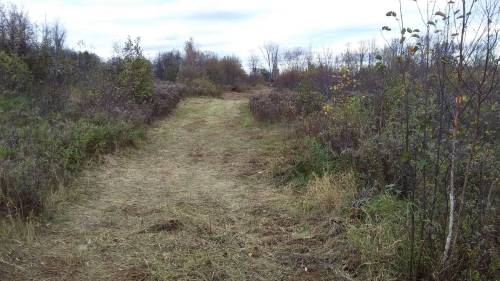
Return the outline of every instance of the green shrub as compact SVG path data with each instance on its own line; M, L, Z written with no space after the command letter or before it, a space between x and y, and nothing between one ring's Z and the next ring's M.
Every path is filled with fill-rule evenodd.
M0 97L3 96L9 97L21 94L28 94L31 87L32 81L32 77L28 67L21 58L15 55L10 55L5 52L0 50Z
M297 103L296 105L299 113L304 116L320 111L322 107L324 102L324 98L319 92L312 90L310 86L307 83L300 86L298 92L297 99Z
M283 155L290 155L283 160L277 163L273 168L273 176L280 184L289 183L294 187L300 188L305 186L313 176L317 176L321 177L324 175L338 170L338 165L333 159L328 151L324 146L313 139L305 139L304 141L296 144L292 147L287 147Z
M357 97L351 97L342 102L324 104L321 110L318 110L305 119L304 130L310 135L317 138L331 150L337 156L349 150L351 151L357 149L366 131L370 121L364 112L361 102L361 98Z
M118 79L121 91L128 92L130 97L137 103L150 102L153 95L154 86L153 83L153 75L151 63L143 56L139 38L133 41L129 38L125 44L122 51L120 64L121 62L120 72L118 75Z
M220 97L222 94L222 89L211 81L207 79L201 78L197 78L195 79L187 82L187 94L191 96L203 96Z
M135 143L143 136L142 129L134 124L120 120L103 119L98 116L88 119L71 120L57 114L50 118L42 118L33 111L24 111L22 116L17 116L15 125L7 120L17 115L16 111L3 113L1 117L3 122L0 126L0 194L0 210L10 209L25 215L32 213L40 213L43 209L44 195L59 185L63 184L79 171L87 160L100 154L112 152L119 147Z

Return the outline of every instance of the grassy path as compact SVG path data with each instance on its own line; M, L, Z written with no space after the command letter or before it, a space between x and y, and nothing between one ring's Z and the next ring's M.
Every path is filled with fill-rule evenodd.
M57 213L43 233L38 233L32 244L9 248L9 256L3 256L0 271L5 280L248 280L323 280L327 264L333 263L334 255L325 254L317 256L312 249L327 249L324 244L293 210L293 196L268 185L264 176L273 152L280 147L284 134L281 128L255 125L248 112L246 99L223 99L191 98L183 102L172 116L160 122L150 131L148 143L141 149L118 153L107 158L102 165L83 174L79 182L86 194ZM326 264L319 269L317 264Z

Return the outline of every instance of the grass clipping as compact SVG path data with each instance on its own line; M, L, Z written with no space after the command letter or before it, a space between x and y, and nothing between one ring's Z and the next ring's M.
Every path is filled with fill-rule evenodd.
M355 175L352 171L346 172L325 175L321 177L317 176L313 177L308 184L303 204L305 209L310 210L319 210L325 212L339 211L346 202L351 202L354 197L357 187L357 181Z

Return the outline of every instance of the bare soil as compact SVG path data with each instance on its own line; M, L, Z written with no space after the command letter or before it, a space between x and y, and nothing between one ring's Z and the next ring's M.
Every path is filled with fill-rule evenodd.
M285 126L255 124L248 111L248 101L244 93L236 96L226 95L224 99L204 98L191 98L183 101L172 116L158 123L150 131L147 142L138 149L123 151L107 157L102 163L84 172L77 182L78 198L69 204L62 204L59 209L30 243L19 240L7 245L0 255L0 280L255 280L350 280L341 270L334 242L329 235L336 226L336 221L317 221L301 213L298 199L288 191L271 185L267 176L270 164L276 151L283 147L283 138L287 135Z

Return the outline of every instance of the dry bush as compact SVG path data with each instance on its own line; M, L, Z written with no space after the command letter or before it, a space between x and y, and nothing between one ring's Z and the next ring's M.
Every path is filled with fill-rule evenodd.
M329 174L321 177L315 176L308 184L304 202L304 207L308 209L318 209L325 212L339 211L343 205L353 200L358 186L357 180L354 172L348 170L348 172Z
M255 95L250 98L250 109L253 115L257 120L262 121L268 121L272 122L275 121L292 120L296 119L298 115L296 106L297 100L297 95L292 92L286 92L274 91L269 94L263 94Z
M275 83L278 87L290 89L294 90L298 88L304 77L304 73L298 70L297 70L291 69L293 70L288 70L281 73L280 74L276 79Z
M185 86L178 84L160 81L156 81L155 86L155 93L152 98L152 103L153 111L152 113L154 117L158 117L166 115L173 111L180 100L183 94L186 90Z

